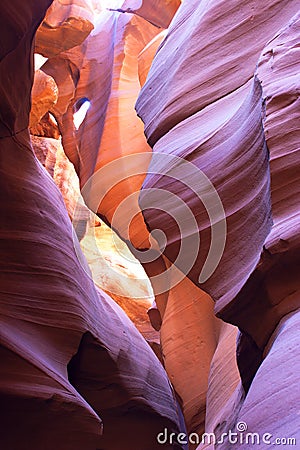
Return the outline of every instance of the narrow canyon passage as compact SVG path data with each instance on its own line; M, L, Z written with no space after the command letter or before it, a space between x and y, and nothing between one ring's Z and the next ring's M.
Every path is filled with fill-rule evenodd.
M0 155L1 215L0 346L1 450L236 450L298 447L300 443L299 421L300 241L299 193L300 189L300 70L300 0L226 0L11 0L0 5Z

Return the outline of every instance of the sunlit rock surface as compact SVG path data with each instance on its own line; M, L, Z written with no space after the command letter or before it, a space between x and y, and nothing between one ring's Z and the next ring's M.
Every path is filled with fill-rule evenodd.
M58 96L58 91L57 86L53 78L46 75L42 70L36 70L34 77L34 83L31 96L32 100L30 115L30 128L37 124L50 109L56 104Z
M153 329L150 323L147 311L151 306L153 301L153 294L150 283L140 263L135 259L126 246L111 229L101 222L100 226L91 226L81 242L81 247L91 270L94 281L100 288L106 292L120 305L142 334L149 341L159 344L159 333Z
M181 3L181 0L125 0L120 9L118 10L122 12L133 13L145 19L157 27L166 28L169 26L172 19L177 10Z
M80 193L78 178L72 164L67 158L62 147L61 138L57 139L46 137L31 135L31 143L36 156L42 165L54 180L62 195L70 218L71 219L79 240L81 240L86 232L87 224L92 221L92 214L86 206Z
M87 10L87 2L83 3L82 7L75 7L78 5L71 4L64 4L57 0L56 0L49 9L46 17L36 34L35 48L37 53L40 53L49 58L57 55L62 52L70 49L82 43L87 37L93 29L93 24L86 18L83 16L92 17L92 10L90 14L86 14ZM52 43L51 47L49 47L49 41Z
M137 97L140 91L140 85L138 75L138 55L148 42L157 34L159 30L138 16L124 15L119 15L115 30L117 37L114 47L114 54L111 91L107 107L106 118L94 170L95 174L95 181L91 183L90 191L85 196L88 203L97 208L98 212L120 233L122 237L132 242L134 246L143 248L148 246L148 232L138 206L138 196L134 194L139 191L146 173L150 158L146 156L140 167L136 167L136 175L129 177L125 156L137 153L150 153L151 149L147 144L143 131L143 123L136 115L134 108ZM133 194L132 200L123 208L128 209L134 207L137 211L133 223L128 225L126 214L119 214L117 220L113 220L116 211L122 201L127 199ZM101 177L101 169L111 162L119 158L124 158L124 163L117 167L118 174L112 169L113 174ZM90 198L101 198L101 192L103 195L100 203L94 206ZM119 175L117 181L113 181L113 175Z
M145 84L152 62L155 55L160 45L166 36L168 30L163 30L151 40L139 54L138 59L138 70L140 85L142 86Z

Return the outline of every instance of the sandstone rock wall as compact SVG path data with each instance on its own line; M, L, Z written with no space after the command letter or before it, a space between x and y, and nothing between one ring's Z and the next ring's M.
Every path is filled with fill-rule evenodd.
M51 178L42 167L33 153L28 130L30 105L30 94L33 78L32 41L34 33L51 2L30 2L26 4L16 0L1 6L1 18L5 24L2 32L7 32L7 48L2 47L0 67L1 88L5 93L1 105L1 137L0 141L2 209L1 218L1 357L1 449L58 448L66 450L105 448L109 449L131 448L160 449L155 437L164 425L178 431L177 407L165 371L150 348L122 310L103 292L96 289L74 233L61 194ZM15 89L22 84L18 99ZM16 78L15 86L9 84Z
M1 383L4 448L39 448L42 440L49 449L162 449L155 437L166 427L169 434L185 429L179 419L182 410L187 433L215 433L215 443L190 443L190 450L245 448L244 441L233 445L227 433L244 423L250 432L300 440L297 407L298 360L296 356L299 300L299 72L299 0L238 1L128 0L117 2L78 0L22 3L17 0L1 6L0 24L5 39L0 53L0 133L2 206L1 251L2 356ZM160 329L162 365L121 309L101 289L95 288L69 218L80 221L89 210L77 208L77 191L69 191L72 163L79 178L81 192L88 207L109 225L142 263L152 285L155 300L148 313L156 330ZM33 74L32 45L35 32L45 16L36 34L35 51L47 59L37 72L30 102ZM113 274L104 282L86 237L83 246L92 259L94 277L111 288ZM30 125L34 151L62 190L68 209L68 214L59 191L34 156L27 129ZM140 316L133 303L140 289L136 281L126 312ZM171 443L163 448L187 448L184 444ZM79 123L76 118L84 105L87 111ZM117 291L114 296L119 303L123 302Z
M242 332L238 335L237 359L243 390L227 376L229 368L218 366L216 349L211 366L207 402L206 428L218 436L232 428L245 417L238 412L242 404L254 406L256 380L271 362L270 339L283 317L299 308L299 290L297 272L299 271L298 210L295 201L299 188L299 161L297 157L299 146L297 127L299 108L299 76L296 68L299 37L298 16L299 2L254 2L242 4L238 2L203 2L183 2L156 55L136 105L138 113L145 123L145 132L154 153L140 196L140 203L149 230L159 228L166 234L159 246L169 260L177 264L181 246L187 238L194 238L189 248L190 255L197 239L201 240L201 246L194 264L186 273L193 282L209 293L216 302L215 312L224 320L238 326ZM191 171L184 171L185 160L196 164L195 179L203 172L213 183L221 199L224 211L219 209L219 218L214 221L202 195L202 206L194 194L198 182L193 181ZM213 240L213 225L222 219L222 213L226 216L226 242L219 265L210 277L201 279ZM185 227L179 229L172 217L174 206L167 196L165 202L155 193L156 188L179 196L193 213L197 223L185 221ZM248 416L252 431L262 431L258 417L266 412L261 404ZM231 389L231 396L214 392L224 376ZM173 158L167 158L158 175L156 154L163 153ZM275 427L271 419L264 418L264 427L274 434ZM288 394L281 402L283 410L289 411ZM284 383L284 377L277 372L276 383ZM220 448L231 448L228 438ZM285 361L284 357L279 365L284 371ZM279 418L273 416L280 431ZM154 214L157 208L162 210L160 215ZM286 432L295 437L295 431ZM244 402L243 389L247 395ZM297 377L295 368L292 376Z

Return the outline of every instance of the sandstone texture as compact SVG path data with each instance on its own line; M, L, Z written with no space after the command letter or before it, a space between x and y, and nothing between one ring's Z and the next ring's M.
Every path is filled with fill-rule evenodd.
M160 229L164 234L159 246L164 255L190 278L198 286L208 292L216 303L215 311L220 318L241 328L237 343L237 362L242 384L242 390L237 376L233 376L232 363L222 367L218 366L216 349L211 363L207 404L206 429L219 435L234 427L240 418L235 415L243 403L251 402L252 388L262 366L269 363L268 343L283 317L299 308L299 288L298 284L299 260L299 206L297 202L299 187L299 139L298 135L299 109L299 81L297 52L299 44L298 2L254 2L248 3L215 1L217 2L184 2L169 28L165 39L160 45L136 105L137 112L145 124L145 132L154 153L142 189L139 202L149 230ZM207 271L218 257L218 238L214 240L214 232L219 225L218 237L222 236L221 223L226 216L226 238L222 255L215 270L207 277ZM182 245L186 246L187 255L195 254L194 264L186 266L187 258L179 258ZM228 384L223 396L219 393L215 398L216 387L224 378ZM221 201L223 209L219 206L217 197L203 175L211 181ZM186 212L181 204L187 205L192 213L189 220ZM197 253L193 252L197 241L201 244ZM192 162L194 166L189 170L186 162ZM230 448L228 439L222 448ZM281 378L278 366L278 384ZM211 253L213 243L215 252Z
M1 252L0 269L1 341L1 449L12 450L153 450L157 449L216 450L299 446L299 308L300 230L299 207L299 89L300 1L174 0L12 0L1 5L0 88ZM156 438L167 432L165 444ZM238 441L232 442L232 432L237 433Z
M4 364L1 365L1 448L8 449L87 449L104 448L108 449L133 448L160 448L155 438L162 426L170 426L178 432L178 420L176 403L164 369L148 345L122 310L102 291L95 288L68 215L60 192L33 153L28 130L33 69L31 54L32 36L51 2L30 2L22 12L24 4L15 0L7 7L2 7L2 13L12 37L18 34L18 40L9 42L10 47L3 50L0 68L2 88L6 95L1 106L1 118L9 112L11 116L2 121L1 150L1 189L2 193L1 238L1 353ZM8 81L18 74L23 84L22 95L27 93L26 102L17 108L17 99L8 95L14 92ZM19 54L19 40L23 49ZM18 57L18 72L15 66Z

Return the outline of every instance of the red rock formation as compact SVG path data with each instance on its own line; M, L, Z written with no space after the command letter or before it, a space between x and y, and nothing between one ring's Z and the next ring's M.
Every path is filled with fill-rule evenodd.
M153 286L156 301L149 313L154 326L161 329L162 359L182 409L188 432L214 432L217 438L245 422L251 432L294 439L298 433L297 396L292 388L299 377L294 360L299 303L298 132L299 106L298 45L299 39L298 0L240 2L219 0L183 2L172 22L179 0L127 0L116 6L86 0L54 1L37 33L36 50L48 59L36 78L31 113L31 129L35 151L63 190L71 217L74 209L73 195L64 184L70 166L62 157L58 174L54 162L61 142L79 177L84 199L127 243L143 264ZM74 249L72 228L58 190L33 156L28 137L29 94L32 82L31 43L37 27L51 2L31 2L25 6L16 0L3 7L0 21L5 37L0 63L1 133L3 211L2 292L3 335L1 351L6 363L2 369L4 444L5 448L39 448L42 439L47 448L78 449L160 449L155 436L167 426L169 434L178 429L176 408L164 369L123 312L103 291L96 291L76 240ZM93 267L104 290L116 279ZM201 444L198 449L233 448L228 436L223 443L209 446ZM75 116L83 104L90 106L80 126ZM240 330L215 318L212 299L216 301L215 312ZM131 302L127 312L146 317ZM143 125L133 110L137 99L137 112L143 120L149 147L143 134ZM17 425L20 435L9 431ZM234 448L246 448L241 440ZM46 95L47 103L36 102ZM38 431L33 434L28 420ZM117 291L115 299L123 303ZM101 420L105 431L101 437ZM119 260L110 258L111 265Z
M157 448L156 435L165 425L177 429L176 408L166 374L150 348L123 312L106 294L95 289L76 239L61 196L53 181L38 162L31 148L28 129L33 69L31 54L32 39L37 26L42 19L50 2L33 1L25 4L16 0L1 6L1 16L4 20L7 37L0 64L1 89L6 93L1 106L1 190L3 194L1 229L1 349L2 362L1 367L1 446L6 449L60 448L66 450L103 448L108 449ZM21 81L23 88L19 101L14 93ZM17 84L13 87L10 82L15 79Z
M110 161L127 154L150 151L143 134L143 124L135 115L134 107L140 88L138 77L138 54L159 30L139 17L108 12L102 8L98 12L94 7L94 30L83 44L62 52L55 57L51 57L52 40L43 40L45 48L38 47L39 52L50 58L43 66L43 70L54 78L58 86L59 94L57 103L51 110L57 121L62 134L62 140L65 152L73 163L80 179L82 188L91 175ZM140 189L149 160L147 159L141 170L141 175L132 178L129 183L123 182L109 193L110 181L101 188L108 192L101 205L97 204L94 210L103 216L111 224L112 216L121 201ZM136 246L148 246L148 232L145 228L140 212L128 232L125 224L117 223L117 230L125 238L130 238ZM91 103L85 119L77 130L73 124L74 112L85 99ZM88 195L94 195L93 188L91 194L83 190L87 203L92 207ZM50 10L46 20L50 20L54 13ZM45 29L40 28L41 38ZM124 171L122 179L127 176ZM112 123L115 129L112 133ZM135 203L138 210L137 199Z
M177 10L181 3L181 0L125 0L122 6L118 11L123 12L129 13L133 13L145 19L157 27L166 28L169 26L172 19Z
M81 240L85 233L88 222L93 222L91 212L85 205L80 193L79 182L74 167L65 154L63 150L60 138L53 138L41 136L31 135L31 143L35 154L41 163L54 180L62 195L70 218L77 234L78 239ZM42 121L30 131L39 132L41 126L44 133L45 129L45 122Z
M148 232L145 227L137 207L136 196L123 207L124 214L115 212L124 199L128 199L131 194L138 192L146 172L149 160L144 154L150 150L145 141L140 123L133 112L134 101L139 91L139 86L137 78L137 62L141 55L140 51L150 37L150 33L157 32L150 27L146 27L141 20L133 19L129 22L127 18L118 21L117 35L122 36L126 43L125 48L122 39L115 49L114 68L114 75L111 95L106 114L106 120L101 140L96 168L99 172L92 185L92 195L88 189L86 195L83 187L84 196L91 208L98 211L120 234L123 238L128 239L137 247L141 249L149 246L148 239ZM201 417L198 424L193 423L193 412L189 414L191 421L188 425L193 429L194 425L199 430L203 430L205 403L205 387L200 393L196 393L197 387L191 388L187 397L183 399L183 405L192 401L192 410L201 409ZM164 353L166 368L170 367L173 362L168 363L169 357L173 358L173 354L178 358L182 357L185 349L190 347L193 338L198 339L201 333L194 329L191 337L185 336L185 343L176 343L171 350ZM208 357L201 373L203 377L203 385L207 385L207 377L210 361ZM176 327L170 327L166 334L182 331L178 321ZM214 328L212 327L208 340L214 342ZM108 163L117 161L110 171L105 169ZM208 346L207 355L212 355L214 348ZM199 304L199 310L205 313L206 307ZM135 158L131 159L125 157L139 152ZM145 267L148 274L152 274L150 267ZM94 205L88 195L97 200ZM176 388L182 383L178 379L178 383L174 382ZM127 24L124 32L122 26L123 22ZM156 299L159 304L158 294L155 288ZM201 398L200 407L195 400ZM99 207L99 197L104 197ZM160 303L165 303L166 299L164 297ZM110 187L115 184L114 188L110 192ZM130 222L135 213L134 221ZM196 295L201 297L201 291ZM163 328L168 330L169 325ZM155 283L152 276L151 282ZM173 315L172 321L176 322ZM154 273L158 269L154 267ZM210 316L214 316L211 310ZM185 357L189 357L187 352Z
M49 9L47 13L47 16L37 31L36 36L35 47L36 53L43 53L46 46L47 48L47 57L53 57L82 43L89 35L93 28L93 24L88 20L79 16L75 17L71 15L76 14L82 14L82 12L86 12L86 8L76 8L75 4L64 5L57 1L55 1ZM51 48L49 45L49 40L51 43Z
M34 127L44 116L56 104L58 97L58 91L57 86L53 78L46 75L42 70L36 70L34 77L34 83L31 97L32 101L30 115L30 128Z
M166 36L168 30L164 30L153 38L145 47L139 54L138 59L139 79L141 87L145 84L147 76L149 72L155 54L163 40Z
M32 57L32 51L31 44L36 31L47 8L51 4L51 0L43 0L37 4L34 0L30 0L26 4L20 2L17 8L18 12L17 16L18 20L14 19L16 4L15 2L8 2L1 6L1 16L0 20L1 32L5 39L2 40L1 49L0 95L1 100L0 132L2 137L6 137L16 133L27 128L29 121L28 113L30 109L30 94L33 77L32 66L28 63L22 67L20 61L31 61Z
M161 342L166 370L180 400L188 432L197 432L200 436L204 429L207 386L211 361L218 343L218 336L221 323L215 317L213 313L213 303L210 297L199 289L195 287L189 279L185 278L170 291L161 328Z
M43 38L44 28L40 28L40 45L37 49L40 53L49 59L43 67L43 71L52 76L57 83L59 94L58 102L51 111L57 120L62 135L62 139L65 152L73 163L83 185L93 171L96 157L104 123L104 119L109 96L112 77L111 66L113 59L113 45L112 36L114 32L116 19L114 15L108 13L104 9L99 11L88 2L73 2L63 6L56 0L45 19L56 26L73 16L82 18L91 21L94 28L87 38L82 42L84 38L79 34L74 35L77 40L73 42L73 47L65 50L62 46L58 55L53 57L52 50L53 46L57 45L55 33L50 39ZM87 114L86 119L77 131L72 120L78 103L82 103L82 99L88 99L91 103L90 109Z
M118 164L117 170L120 182L114 185L113 180L114 173L105 178L100 175L101 169L111 162L136 153L147 153L151 152L143 133L143 123L136 115L134 107L140 88L138 76L138 55L145 46L158 32L157 28L149 24L144 20L138 17L125 15L119 15L116 27L116 40L114 48L114 58L112 70L112 81L111 92L107 108L106 118L95 167L96 180L98 179L97 170L101 180L101 192L105 193L100 203L96 206L98 211L119 233L125 239L132 242L136 247L144 248L148 246L148 231L145 226L142 215L138 210L138 195L133 195L139 192L147 170L151 155L145 157L135 176L128 177L129 173L125 162ZM127 220L126 214L118 214L117 220L113 220L115 214L122 201L128 199L132 195L133 200L126 205L126 209L134 208L138 211L131 224ZM95 189L91 184L91 190L85 196L88 202L90 197L101 198L98 181Z
M153 301L153 294L150 283L139 262L135 259L126 246L111 229L101 222L101 226L91 226L81 243L81 247L90 267L94 281L99 287L110 295L122 308L147 340L155 342L159 344L159 333L152 328L147 313Z

